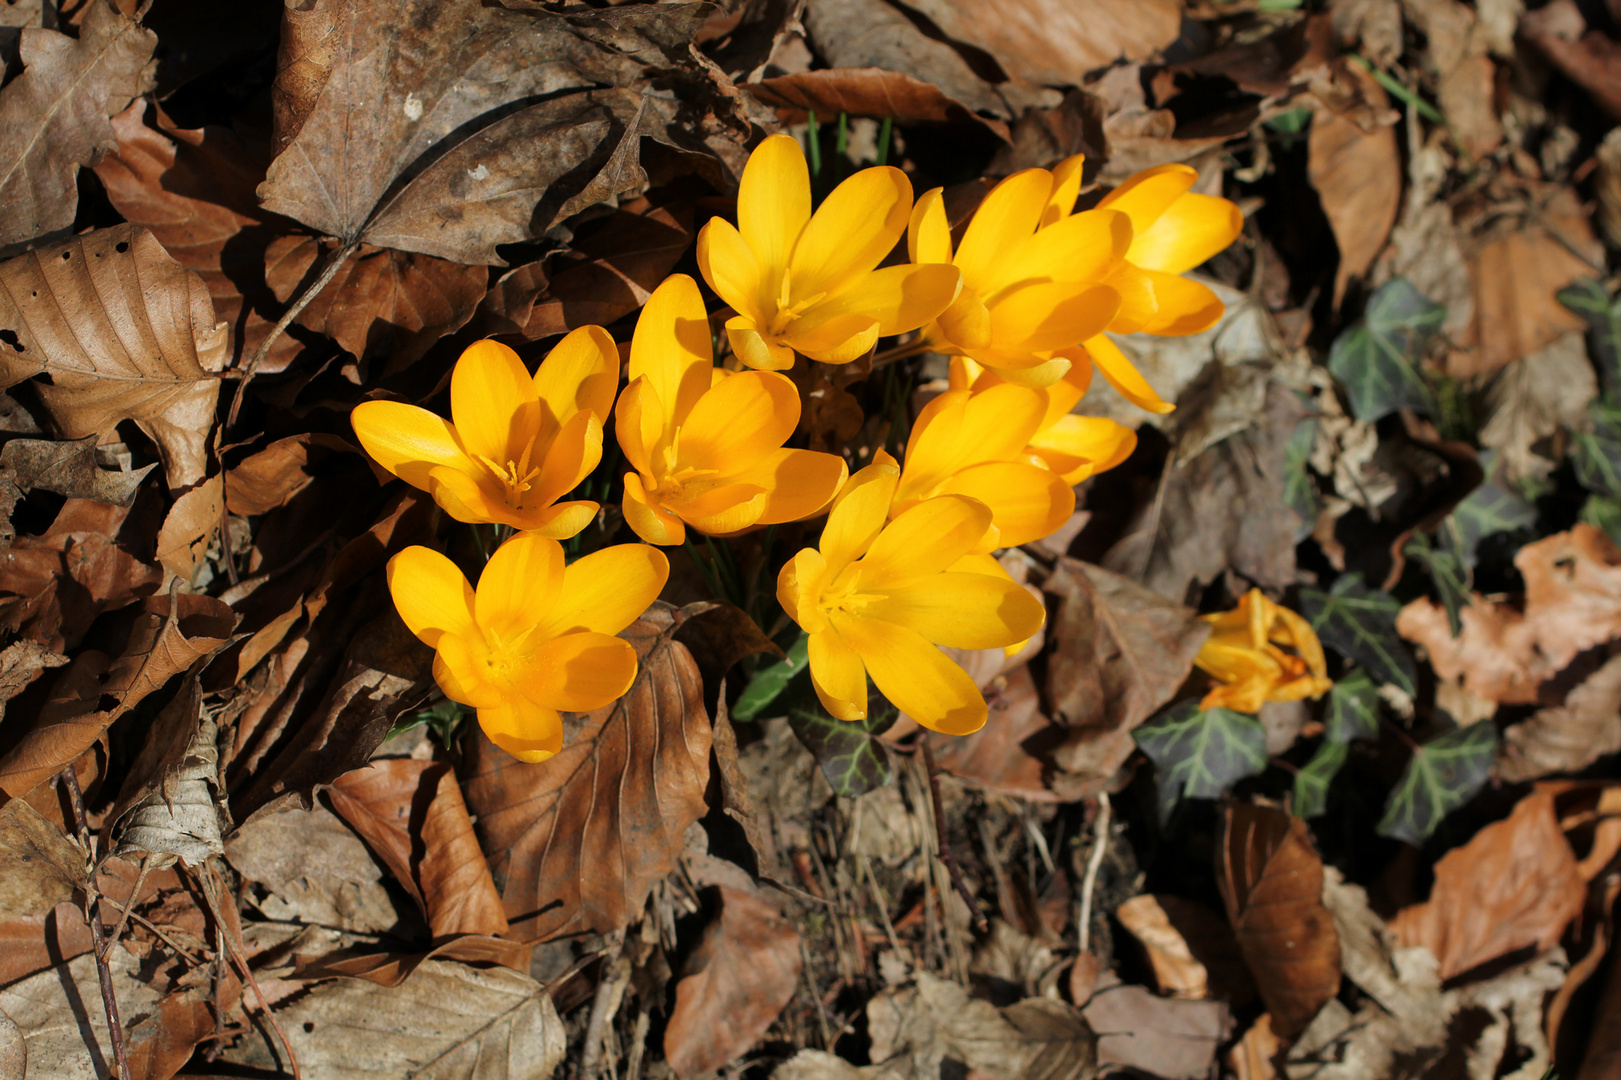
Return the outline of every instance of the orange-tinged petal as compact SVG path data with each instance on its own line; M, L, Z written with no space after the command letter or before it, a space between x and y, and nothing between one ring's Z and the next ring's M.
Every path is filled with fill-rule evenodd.
M1171 163L1140 171L1129 178L1100 200L1098 207L1119 210L1130 217L1135 235L1147 232L1163 214L1191 188L1198 178L1197 170L1185 164Z
M843 458L836 454L796 449L782 449L771 455L742 477L745 482L758 483L765 489L765 505L757 523L765 525L801 520L821 512L829 505L848 477L848 470Z
M972 678L917 632L882 620L852 617L836 612L832 617L833 627L859 656L871 678L886 698L915 720L929 729L952 735L969 734L983 726L987 716L986 704Z
M813 548L803 548L785 563L778 576L776 594L780 604L791 619L809 634L822 633L828 626L819 602L822 586L826 579L827 564L821 553Z
M905 233L912 206L911 183L899 169L885 166L862 169L838 185L812 216L795 245L789 262L790 298L797 303L821 294L833 295L857 283L888 255Z
M1043 430L1057 422L1058 418L1069 413L1084 396L1090 385L1093 373L1092 365L1084 352L1078 350L1063 357L1074 362L1077 358L1081 361L1073 364L1061 379L1047 388L1048 406L1041 425Z
M540 400L548 431L555 431L579 411L591 411L603 422L609 417L617 390L620 364L617 346L605 329L588 325L577 328L564 337L540 365L532 380Z
M830 627L825 631L811 633L808 639L808 661L813 685L825 708L837 719L850 721L866 719L868 703L866 670L861 657L835 630Z
M362 446L379 465L414 487L427 490L429 471L437 465L472 473L482 471L482 467L465 453L452 424L426 410L400 402L372 401L355 406L351 414L351 423Z
M684 519L690 526L710 536L729 536L748 530L757 524L766 505L764 489L755 484L733 483L717 486L697 496L685 499L678 505L671 505L670 509Z
M1107 285L1095 285L1078 291L1075 284L1066 282L1045 282L1022 286L999 297L990 304L992 342L998 345L1007 344L1038 352L1057 350L1072 347L1100 333L1109 326L1119 307L1119 294Z
M616 436L627 461L642 475L653 475L655 452L665 433L663 404L645 378L637 378L632 381L620 395L615 406Z
M829 318L850 313L867 316L877 321L880 336L889 336L916 329L933 320L949 308L958 294L961 278L959 271L949 264L894 265L874 271L860 280L859 285L807 309L800 318L806 326L816 325ZM795 334L804 333L796 323Z
M522 493L521 502L526 507L540 508L548 505L576 487L601 462L603 433L601 420L594 411L585 410L576 413L567 420L538 462L539 472L532 480L530 490Z
M811 194L809 173L804 154L797 141L789 135L778 134L767 137L750 155L741 178L738 200L738 226L741 237L754 253L774 300L777 283L790 260L796 242L811 219Z
M1032 542L1049 535L1066 523L1074 512L1074 493L1063 477L1043 468L1019 460L1015 462L993 462L972 466L957 473L941 486L942 493L969 497L990 506L992 520L1000 532L999 545L1010 547Z
M1158 313L1158 300L1154 286L1155 275L1128 262L1121 262L1114 267L1105 282L1120 294L1120 306L1108 329L1117 333L1138 333Z
M1071 361L1061 355L1049 357L1044 353L1031 352L1015 357L1004 354L980 354L994 360L998 365L993 369L1004 382L1036 390L1044 390L1058 382L1071 369Z
M837 496L818 545L826 560L829 576L836 576L850 563L864 554L885 525L900 472L892 463L875 462L853 474Z
M450 516L456 520L468 523L494 522L514 525L512 510L505 502L488 472L482 469L475 475L445 466L436 466L429 471L427 489L438 504Z
M729 305L755 322L766 320L775 309L776 294L767 290L775 286L767 281L757 256L738 231L729 222L717 217L710 220L700 231L697 242L697 259L701 274L715 292Z
M555 603L564 579L564 554L560 543L531 532L520 532L505 542L492 555L481 573L476 592L474 611L480 628L494 635L490 643L507 642L530 631L539 616Z
M940 345L949 350L978 350L992 345L991 314L979 294L965 287L949 307L939 317L936 326L938 333L934 335Z
M923 194L913 207L908 226L908 257L913 264L951 263L953 256L950 227L944 211L943 188L933 188Z
M473 707L500 705L507 695L484 679L480 673L487 669L482 659L485 654L481 643L468 641L453 635L446 635L440 639L433 664L435 681L449 700Z
M664 409L663 422L665 430L675 427L710 384L713 355L708 318L696 282L685 274L674 274L664 280L651 295L640 313L633 336L628 371L631 380L644 376Z
M983 293L1028 276L1015 260L1026 240L1035 232L1052 191L1052 175L1043 169L1026 169L1007 177L991 191L977 209L957 250L954 262L962 270L965 285Z
M546 760L561 750L563 741L562 720L560 714L515 694L501 705L477 708L478 721L486 736L498 747L520 761L534 763Z
M1126 258L1144 268L1179 275L1198 266L1229 246L1243 231L1243 215L1236 205L1227 199L1188 192L1171 204L1148 229L1136 233Z
M1077 484L1087 477L1112 469L1125 461L1137 444L1137 432L1111 420L1067 414L1032 438L1031 449L1038 456L1069 485Z
M1042 214L1041 227L1045 228L1071 215L1074 211L1082 181L1084 155L1078 154L1062 160L1052 171L1052 192Z
M1313 675L1320 679L1326 677L1326 659L1320 642L1309 622L1295 611L1275 605L1275 616L1282 625L1284 641L1291 645Z
M490 459L499 467L519 459L539 429L540 406L532 377L515 352L509 347L493 340L483 340L470 345L461 355L453 370L451 382L451 408L458 436L470 454Z
M637 619L657 597L668 579L669 562L661 551L643 544L625 544L608 547L584 556L565 567L562 586L548 610L530 615L536 620L537 634L542 640L580 631L616 635Z
M1138 407L1160 414L1170 413L1176 406L1162 400L1115 343L1103 334L1086 340L1083 346L1090 360L1121 395Z
M683 423L679 445L679 464L725 476L741 474L761 458L779 449L797 427L801 409L798 388L785 376L772 372L748 371L737 374L712 387L694 406Z
M974 573L942 572L908 586L886 590L883 597L868 604L862 614L912 629L934 644L965 649L1000 648L1029 638L1043 625L1045 613L1040 602L1023 587L1007 577Z
M970 552L991 524L992 512L987 505L975 499L952 495L928 499L899 514L872 542L860 565L860 586L863 591L889 591L939 574Z
M682 521L651 496L636 473L626 473L624 477L624 492L622 507L626 522L639 537L648 543L667 546L683 544L685 538L685 527Z
M514 681L526 697L537 704L559 711L586 712L606 706L630 689L637 673L637 656L634 648L623 639L597 632L576 632L547 640L526 657L525 667L516 674Z
M568 539L583 531L602 509L597 502L581 500L558 503L535 512L524 512L525 523L523 529L554 540Z
M1267 653L1247 646L1207 640L1195 658L1195 665L1223 682L1234 683L1259 678L1269 685L1283 675L1282 665Z
M1074 282L1102 281L1124 257L1132 242L1132 231L1129 217L1112 210L1090 210L1066 218L1040 231L1022 243L1016 255L1016 279L1029 279Z
M402 620L415 636L431 647L435 647L445 633L471 639L479 636L473 617L474 591L462 573L448 557L422 546L409 546L393 556L387 565L386 576L390 592Z
M793 368L795 356L793 348L774 339L769 339L761 334L755 321L745 315L739 315L727 320L726 327L728 341L735 356L747 367L758 370L783 371Z
M1156 312L1139 328L1143 332L1165 336L1181 336L1201 332L1215 325L1225 312L1224 304L1208 286L1184 277L1152 271L1142 271L1152 281L1156 300Z
M796 350L817 361L836 364L848 363L858 359L872 350L881 334L878 320L856 312L832 317L816 325L805 325L802 321L794 323L784 335L784 339Z
M981 392L948 391L932 400L918 416L906 448L902 498L923 497L947 478L971 464L991 460L1009 460L1020 454L1040 425L1045 413L1046 400L1039 391L1004 383Z

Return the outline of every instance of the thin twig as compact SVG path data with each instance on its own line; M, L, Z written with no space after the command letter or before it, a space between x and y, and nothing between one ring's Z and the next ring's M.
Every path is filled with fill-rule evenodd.
M589 1017L579 1074L584 1080L594 1080L600 1071L609 1028L618 1012L630 974L628 959L622 962L621 954L623 939L621 935L611 950L605 954Z
M1109 795L1106 791L1098 794L1099 808L1095 824L1096 841L1088 862L1083 880L1078 916L1078 941L1080 952L1089 952L1091 912L1096 881L1103 859L1108 847L1112 813Z
M107 948L119 939L133 908L139 900L141 890L150 872L152 855L148 853L142 857L140 868L136 882L120 911L119 917L110 936Z
M296 1054L269 1001L248 964L240 934L227 919L223 901L224 885L218 877L211 860L196 876L202 888L205 900L216 923L220 951L235 969L247 987L251 988L259 1001L261 1010L287 1054L289 1068L294 1080L303 1080ZM243 996L243 1009L246 1014L246 992Z
M107 960L109 938L99 910L99 899L93 876L85 890L84 916L92 935L93 952L119 1080L129 1080L130 1075L123 1030L114 991L112 976ZM91 851L91 841L83 795L71 764L59 774L61 782L68 792L78 835L87 852Z
M965 902L976 929L984 933L988 928L988 922L963 877L955 855L948 844L938 770L929 741L925 738L919 742L927 775L937 836L938 858L947 870L954 889Z

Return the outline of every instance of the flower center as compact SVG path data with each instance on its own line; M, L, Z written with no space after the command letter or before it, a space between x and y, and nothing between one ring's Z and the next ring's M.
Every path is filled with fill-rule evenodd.
M845 567L835 579L821 590L819 601L821 609L827 613L839 611L852 615L859 615L871 603L881 598L878 594L860 591L860 572L858 562Z
M504 466L481 454L477 457L503 485L506 491L506 500L512 507L519 507L525 492L529 491L540 474L540 468L530 464L535 441L531 439L525 446L518 460L508 459Z
M824 291L796 302L791 302L790 272L785 270L780 284L775 313L767 327L768 333L774 336L782 334L807 309L824 298L828 294Z

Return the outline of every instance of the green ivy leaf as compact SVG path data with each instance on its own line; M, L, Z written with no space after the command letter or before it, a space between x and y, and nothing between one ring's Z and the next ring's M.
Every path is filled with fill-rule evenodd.
M1325 740L1308 763L1296 775L1294 789L1294 813L1301 818L1319 817L1326 811L1328 790L1333 779L1343 766L1348 756L1348 743Z
M1461 610L1472 602L1469 570L1455 550L1433 546L1428 536L1418 532L1404 548L1404 554L1424 566L1428 572L1446 611L1452 636L1456 638L1462 631Z
M1357 419L1372 422L1405 407L1433 415L1437 412L1434 400L1416 365L1430 339L1439 331L1447 309L1427 298L1404 278L1394 278L1374 293L1367 306L1364 319L1345 330L1331 343L1329 371L1345 386L1352 412Z
M1410 696L1416 695L1416 671L1413 659L1395 631L1395 621L1401 605L1386 593L1368 588L1358 573L1342 574L1328 593L1306 588L1301 589L1301 611L1322 640L1345 656L1358 662L1378 681L1394 685Z
M771 703L779 698L793 680L808 671L808 635L802 632L789 648L784 659L757 669L729 713L731 720L748 721L756 719Z
M1588 406L1589 430L1575 432L1572 459L1578 482L1589 491L1610 495L1621 495L1621 407L1592 401Z
M897 718L898 712L885 702L870 695L869 717L862 721L842 721L832 717L819 707L791 709L788 716L790 726L796 736L815 758L834 791L841 796L852 797L888 784L893 775L888 749L879 737Z
M1530 529L1537 521L1537 511L1530 502L1492 480L1488 480L1468 495L1445 520L1443 527L1448 546L1458 553L1464 564L1472 568L1478 560L1478 547L1483 540L1496 534Z
M1300 421L1294 429L1284 449L1284 500L1302 522L1296 533L1296 541L1302 540L1312 532L1320 511L1320 502L1309 464L1318 429L1318 419L1313 416Z
M1267 762L1265 729L1255 717L1219 707L1201 711L1196 701L1188 699L1133 732L1134 739L1156 766L1160 819L1165 822L1181 797L1215 798L1225 793L1236 781L1263 771Z
M1599 374L1603 387L1603 397L1608 403L1621 404L1621 295L1611 298L1598 280L1589 278L1578 280L1555 294L1559 302L1588 323L1587 342L1589 357Z
M1326 712L1326 736L1330 742L1345 743L1358 739L1373 740L1378 738L1379 700L1377 686L1365 670L1356 668L1336 682L1329 695Z
M1594 494L1589 496L1579 513L1579 520L1594 526L1607 534L1611 540L1621 544L1621 497Z
M1447 734L1420 747L1410 760L1398 783L1389 795L1385 813L1378 827L1378 833L1418 845L1429 837L1447 814L1469 801L1486 783L1497 751L1498 739L1496 728L1490 722L1482 722Z

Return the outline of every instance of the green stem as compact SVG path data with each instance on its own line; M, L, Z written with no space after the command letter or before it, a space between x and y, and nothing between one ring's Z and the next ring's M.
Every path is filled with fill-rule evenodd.
M818 125L815 110L808 110L808 117L807 154L811 171L813 177L819 178L822 165L818 133Z
M875 164L880 167L885 166L887 163L893 128L893 117L887 115L881 122L878 137L878 144Z

